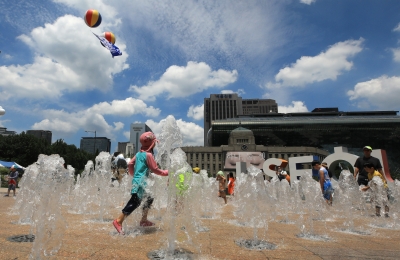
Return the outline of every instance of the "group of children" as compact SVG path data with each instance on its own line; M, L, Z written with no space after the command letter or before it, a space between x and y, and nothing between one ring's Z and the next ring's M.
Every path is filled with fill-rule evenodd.
M367 171L368 184L361 186L360 190L364 192L372 188L370 185L374 185L372 181L375 176L382 180L383 186L382 194L378 194L380 190L379 189L372 191L375 199L376 216L381 216L381 206L384 205L385 209L385 217L389 217L389 208L388 203L389 195L389 191L386 179L384 177L375 167L372 162L366 162L363 166L363 170ZM312 165L314 169L318 170L319 174L319 180L321 188L322 193L324 198L329 205L332 205L332 198L334 190L331 181L331 177L328 172L326 163L320 163L320 161L313 161Z

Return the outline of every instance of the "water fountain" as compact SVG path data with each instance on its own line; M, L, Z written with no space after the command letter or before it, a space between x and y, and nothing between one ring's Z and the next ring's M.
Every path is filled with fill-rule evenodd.
M299 184L299 190L301 198L300 204L302 205L303 209L298 217L297 224L300 230L300 234L297 235L298 237L306 239L327 241L331 239L326 235L326 228L325 215L328 205L325 201L322 195L319 183L312 179L311 174L306 171L301 177ZM315 229L314 224L314 220L322 220L322 223L317 227L323 227L323 234L318 234Z
M236 207L234 214L238 221L244 225L253 228L253 239L238 239L236 242L237 245L251 249L261 250L262 249L275 249L277 246L264 240L268 226L268 222L271 218L269 205L270 199L267 194L261 170L251 165L248 169L248 174L241 174L237 177L238 189L235 193L236 199L235 205ZM258 233L261 228L262 234Z
M64 160L58 155L44 156L46 155L39 155L38 166L39 171L35 183L32 188L36 191L34 195L35 210L32 217L35 236L35 239L30 256L30 259L41 259L56 255L62 244L62 238L67 227L67 223L62 214L62 206L64 197L63 194L67 193L70 187L70 172L64 168Z
M191 166L187 162L186 154L178 147L182 145L182 135L174 117L170 115L162 121L162 130L158 138L160 142L157 146L158 152L155 160L159 162L162 168L168 168L169 171L167 192L168 194L167 208L163 220L163 226L166 231L167 237L167 249L156 250L149 253L150 259L190 259L192 255L185 250L177 247L177 243L184 244L189 244L193 245L192 241L195 231L196 223L193 208L192 197L193 190L192 188L193 174ZM185 232L186 240L180 241L177 236L179 231Z
M355 219L362 217L372 221L371 226L375 228L399 229L398 216L400 200L400 182L396 181L391 188L394 199L390 200L390 218L371 218L367 213L374 209L376 203L384 209L385 201L385 192L382 181L378 178L374 178L371 183L371 191L361 192L350 171L342 170L338 182L334 184L335 190L333 206L328 206L322 196L319 183L312 179L310 174L305 172L300 180L280 181L275 177L268 181L264 181L262 172L254 167L249 167L246 173L237 174L235 196L230 200L235 207L234 214L236 221L227 223L252 229L252 237L235 239L237 245L256 250L269 250L277 248L275 244L267 242L268 226L269 222L277 220L285 224L291 224L294 217L300 230L299 238L323 241L329 241L325 220L342 221L343 225L338 231L361 235L371 235L365 228L355 226ZM20 216L17 224L31 224L31 236L37 236L32 250L31 259L38 259L56 254L61 246L61 240L67 225L61 213L61 206L67 206L72 214L82 214L85 221L110 224L110 218L118 206L129 199L131 186L131 176L123 178L121 183L116 182L111 186L111 155L107 153L100 153L95 162L89 161L80 176L78 175L74 186L74 169L69 166L65 170L63 159L57 155L47 156L41 155L36 163L28 167L20 183L20 189L12 211ZM182 145L182 135L175 119L170 115L162 123L162 131L158 138L160 142L157 146L156 160L162 167L169 170L168 178L153 175L149 178L146 192L153 194L154 198L152 213L159 224L166 245L161 249L150 252L149 257L155 259L190 259L201 252L194 240L198 232L206 232L210 230L201 222L219 218L217 213L221 210L222 200L217 198L218 182L213 178L209 178L207 171L201 170L199 174L194 174L191 167L187 162L186 154L178 147ZM144 229L136 228L142 211L136 211L124 224L125 236L118 239L145 233ZM370 195L374 204L368 202Z
M338 230L349 233L353 233L361 235L367 235L371 233L364 231L355 228L354 223L354 219L357 218L357 210L360 211L360 202L363 196L359 190L359 187L354 178L353 174L348 170L342 170L338 182L338 186L335 190L335 209L340 208L340 214L344 219L344 228Z

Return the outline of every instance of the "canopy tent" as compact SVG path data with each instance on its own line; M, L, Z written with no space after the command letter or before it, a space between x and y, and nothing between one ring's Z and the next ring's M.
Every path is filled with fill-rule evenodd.
M13 164L17 170L20 171L22 170L23 172L25 169L26 168L14 162L12 162L0 161L0 167L12 168L11 167Z

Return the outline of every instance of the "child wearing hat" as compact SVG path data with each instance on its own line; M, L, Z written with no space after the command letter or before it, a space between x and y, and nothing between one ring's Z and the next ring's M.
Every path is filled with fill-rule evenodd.
M129 174L133 176L132 183L131 197L118 218L113 221L113 225L120 234L124 234L122 230L122 224L126 217L130 215L135 209L139 207L143 199L146 199L143 208L142 218L140 222L140 226L147 227L155 225L147 219L148 212L154 199L148 194L146 194L145 189L147 185L147 179L149 175L149 169L155 174L163 176L168 176L168 170L159 169L153 155L153 148L158 141L152 132L145 132L140 137L140 142L142 146L140 150L131 160L128 165Z

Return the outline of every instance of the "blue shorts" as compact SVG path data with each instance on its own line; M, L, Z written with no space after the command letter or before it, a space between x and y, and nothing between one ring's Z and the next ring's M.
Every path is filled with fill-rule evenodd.
M330 181L325 181L324 184L324 191L323 195L326 200L330 200L332 196L334 190Z

